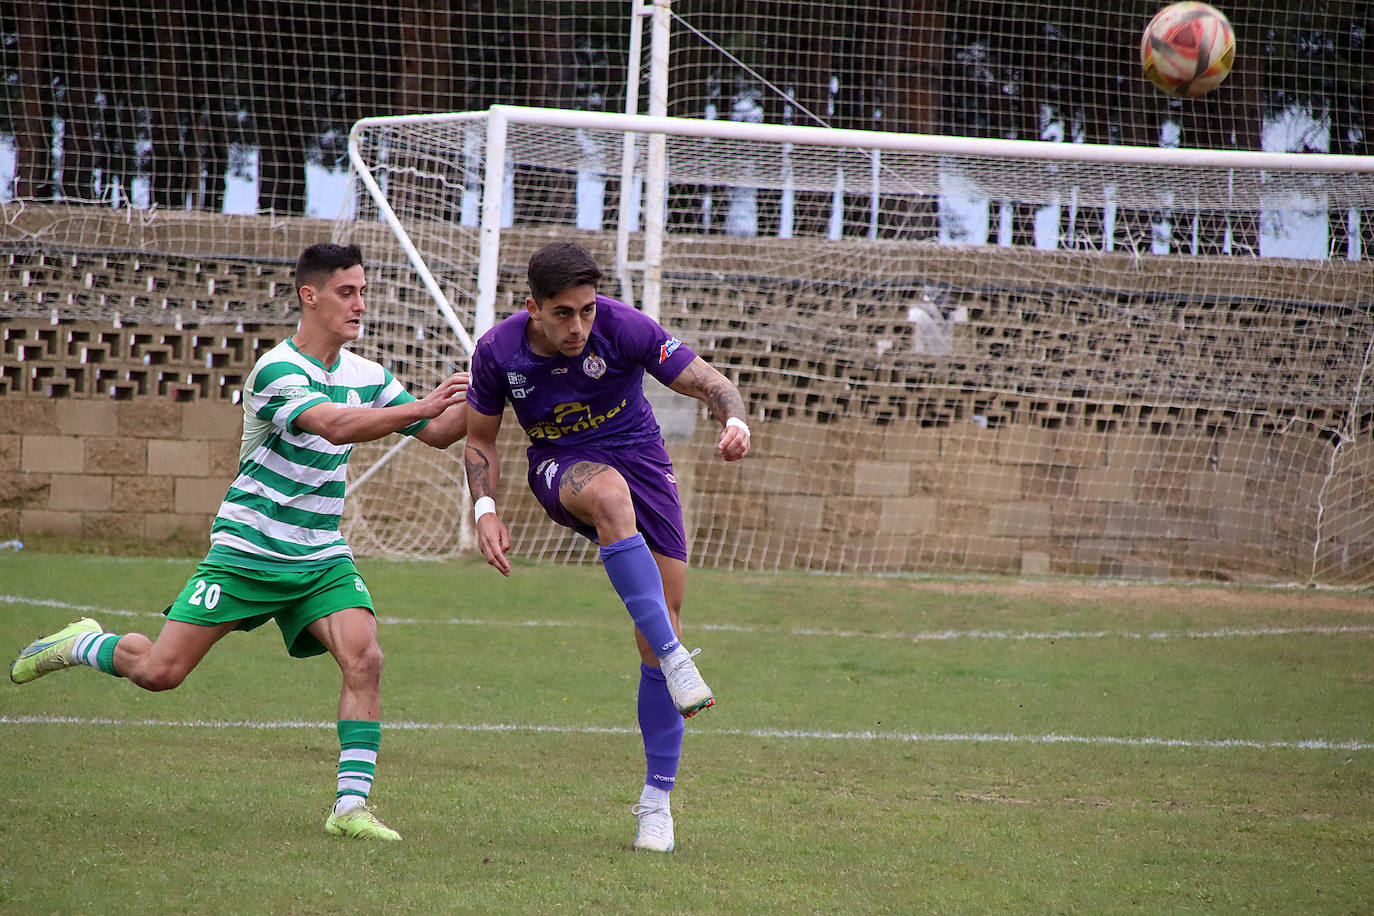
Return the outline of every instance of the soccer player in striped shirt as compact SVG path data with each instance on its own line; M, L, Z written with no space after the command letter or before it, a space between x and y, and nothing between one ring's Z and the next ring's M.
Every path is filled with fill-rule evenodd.
M467 372L454 374L417 400L381 365L344 349L361 335L366 279L359 248L323 243L304 249L294 270L300 316L297 332L258 359L243 388L244 423L239 470L213 522L208 554L172 604L156 641L134 632L117 636L87 617L29 645L11 665L10 678L19 685L59 669L85 664L154 692L178 687L217 641L235 629L249 630L275 618L291 657L331 654L342 671L337 730L341 744L335 804L325 823L329 834L396 841L401 835L382 823L367 804L380 744L380 679L383 663L371 597L338 528L344 502L347 462L352 446L399 432L443 449L465 436Z
M501 465L495 444L506 402L529 438L527 481L548 517L598 543L606 573L634 623L640 661L638 712L646 759L646 778L639 802L631 809L638 819L635 849L668 852L676 846L668 795L676 781L686 718L714 704L714 698L680 639L687 552L682 515L673 469L656 419L642 389L645 371L676 392L701 400L722 427L716 451L727 462L743 458L751 448L743 401L736 386L642 312L596 292L602 274L589 253L574 243L560 242L541 247L529 261L527 308L501 321L481 338L474 351L468 402L467 478L475 503L479 545L488 563L508 577L510 536L495 507Z

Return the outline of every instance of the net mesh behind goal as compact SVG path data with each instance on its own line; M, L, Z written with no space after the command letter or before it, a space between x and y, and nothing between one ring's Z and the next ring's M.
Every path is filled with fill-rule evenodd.
M1374 285L1363 240L1374 190L1366 175L1292 167L1233 168L1086 162L669 136L661 322L742 388L754 432L755 454L735 465L712 457L718 427L692 401L654 393L678 473L694 564L740 568L886 572L934 570L1367 584L1374 580L1372 356ZM524 303L523 264L534 247L553 238L574 238L592 249L609 275L605 290L639 304L638 273L616 269L614 227L623 194L641 219L646 138L635 137L636 176L622 187L620 131L512 124L507 142L496 319ZM465 325L471 329L478 272L478 220L485 151L483 121L451 121L370 127L357 138L369 170ZM418 384L465 364L465 355L410 270L374 276L372 353ZM595 556L586 543L547 522L523 487L523 440L511 416L503 426L503 503L518 554L581 560ZM363 489L362 526L381 504L398 532L408 492L437 477L433 467L394 467L384 497Z

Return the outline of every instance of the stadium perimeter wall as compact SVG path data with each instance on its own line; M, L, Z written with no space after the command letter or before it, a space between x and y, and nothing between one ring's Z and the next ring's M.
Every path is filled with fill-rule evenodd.
M993 423L929 423L931 412L967 416L990 405L965 388L908 393L926 405L874 418L860 414L816 421L815 411L791 411L796 385L766 359L752 367L718 334L702 352L738 376L752 405L766 408L771 420L756 427L757 453L737 466L712 460L713 423L688 423L685 435L670 437L696 563L749 568L795 567L836 571L957 571L1085 574L1134 578L1200 577L1196 557L1223 558L1218 578L1307 580L1312 568L1311 520L1303 513L1326 470L1322 453L1272 479L1257 480L1251 457L1269 433L1262 429L1209 430L1206 414L1087 404L1041 403L1029 410L1014 397L991 403ZM160 542L172 537L203 539L236 465L242 413L233 396L256 357L291 332L289 267L301 246L331 236L332 222L239 217L240 238L204 243L192 224L166 219L151 231L119 217L91 220L90 212L32 208L8 220L0 271L0 539L43 533ZM1341 465L1330 508L1358 515L1341 552L1357 565L1325 576L1332 582L1359 580L1374 549L1374 507L1360 494L1374 475L1374 452L1366 432ZM684 321L698 337L740 314L740 297L720 303L688 295L691 304L665 307L664 322ZM550 528L515 473L506 475L503 498L514 531ZM165 304L166 324L120 318L139 297ZM1170 491L1172 509L1151 509L1131 494ZM519 436L502 436L508 460L522 466ZM1247 545L1227 545L1227 527L1243 526L1252 535ZM1234 330L1224 310L1206 309L1220 334ZM358 226L362 243L386 244L377 226ZM1126 471L1111 456L1128 451L1135 456ZM1212 263L1209 283L1228 284ZM608 241L587 238L604 256ZM1307 281L1295 270L1295 290Z

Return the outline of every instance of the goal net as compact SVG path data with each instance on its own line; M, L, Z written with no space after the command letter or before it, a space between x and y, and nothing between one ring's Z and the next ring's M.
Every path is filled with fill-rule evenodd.
M602 290L642 307L738 384L747 402L755 452L732 465L713 457L718 428L698 405L649 382L677 469L693 564L737 568L880 572L949 571L1356 584L1374 583L1374 275L1368 243L1374 188L1368 159L1016 142L496 107L490 113L365 119L352 132L354 163L369 190L359 218L387 220L396 243L372 254L369 352L420 386L466 364L462 337L523 306L525 260L548 239L575 239L594 251L609 276ZM414 448L384 462L358 491L350 538L357 546L419 556L451 549L453 526L436 539L424 532L462 523L461 457ZM548 522L523 486L523 437L512 416L503 426L503 511L519 555L580 561L595 557L587 543Z

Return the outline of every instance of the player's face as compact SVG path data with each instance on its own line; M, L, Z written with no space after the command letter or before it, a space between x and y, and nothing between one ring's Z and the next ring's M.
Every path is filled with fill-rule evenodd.
M315 320L325 332L341 341L355 340L362 335L362 316L365 310L363 294L366 284L364 269L360 264L349 268L337 270L318 286L308 284L302 287L302 300L308 308L313 307Z
M596 288L592 283L565 288L543 302L538 302L532 297L527 298L526 304L530 317L526 333L533 350L541 355L550 356L556 353L574 357L580 355L586 346L596 312Z

